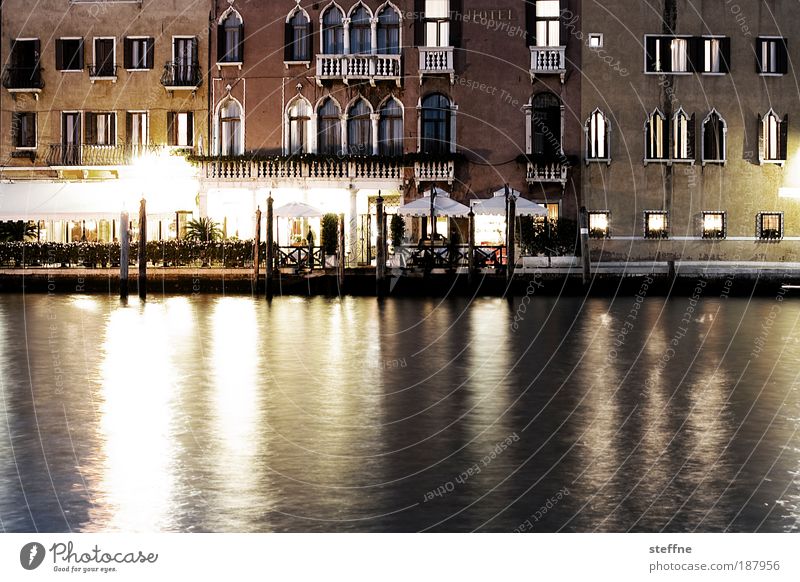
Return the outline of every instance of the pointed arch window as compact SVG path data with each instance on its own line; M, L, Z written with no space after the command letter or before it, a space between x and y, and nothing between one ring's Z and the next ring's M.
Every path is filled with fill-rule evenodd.
M562 135L561 100L552 93L546 92L535 95L532 102L533 109L531 133L532 137L532 154L547 160L554 160L560 157L562 153Z
M673 116L673 121L672 134L673 138L672 145L672 159L676 161L693 161L695 157L694 153L695 129L695 115L689 116L681 107Z
M219 153L223 156L235 156L242 155L243 151L242 128L242 112L238 102L233 99L229 98L220 107L218 117Z
M323 54L344 54L344 38L343 15L337 6L330 6L324 13L322 18L323 26L323 45L322 50Z
M241 63L243 60L243 20L237 12L232 10L228 14L218 25L218 62L223 63Z
M310 152L310 134L311 108L307 101L303 99L298 99L288 108L288 139L289 153L293 155L298 154Z
M379 154L385 156L398 156L403 155L404 151L403 136L403 111L401 105L394 99L389 99L382 107L380 111L379 134Z
M284 60L287 62L307 62L311 60L311 47L312 35L311 24L308 17L302 10L297 9L294 13L287 21L285 35L285 55Z
M788 127L788 114L782 120L772 109L760 120L760 163L776 163L781 164L786 161L787 157Z
M386 6L380 12L378 16L377 35L377 50L378 54L400 54L400 16L396 9L391 6Z
M371 39L371 16L369 12L363 4L357 6L351 14L349 28L350 52L353 54L368 54L372 52Z
M342 142L341 141L341 115L340 108L333 99L327 98L318 111L318 149L319 153L333 155L341 153Z
M651 161L666 160L668 156L668 130L665 116L657 108L649 117L646 123L645 129L646 145L645 143L646 161Z
M450 100L442 94L435 93L423 98L421 112L421 152L431 154L440 154L449 153L451 149L451 117L452 113Z
M348 150L351 155L372 155L372 127L371 110L365 99L361 99L352 106L349 112L347 124L348 146Z
M590 116L586 124L586 133L587 137L586 154L587 161L610 161L610 126L609 121L605 114L597 108Z
M725 163L726 159L726 139L727 127L725 121L714 108L703 121L702 130L702 160L703 164L710 163Z

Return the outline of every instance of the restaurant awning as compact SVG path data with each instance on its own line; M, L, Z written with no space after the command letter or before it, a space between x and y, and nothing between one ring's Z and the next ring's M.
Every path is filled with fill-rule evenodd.
M472 200L470 201L473 211L477 215L486 215L505 216L506 212L506 205L505 190L504 188L494 192L493 198ZM511 189L509 195L514 197L516 202L516 216L547 216L547 209L541 205L522 198L520 192Z
M0 183L0 220L31 220L118 219L123 210L132 213L138 212L140 200L142 196L141 189L125 181L83 182L26 182ZM196 190L185 187L173 187L167 184L164 192L146 196L148 217L173 217L176 211L194 211L196 207Z
M316 208L308 204L301 202L290 202L275 209L274 212L275 216L286 218L313 218L322 217L323 213Z
M450 198L449 194L443 190L438 188L431 189L436 194L433 198L433 212L436 217L460 217L465 216L470 212L468 207ZM431 213L431 190L424 193L423 197L402 206L396 212L401 215L415 217L430 217Z

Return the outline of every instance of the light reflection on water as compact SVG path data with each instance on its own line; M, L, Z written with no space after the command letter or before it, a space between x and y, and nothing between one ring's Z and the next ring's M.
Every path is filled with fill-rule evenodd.
M351 531L472 530L511 531L535 513L562 487L571 492L534 525L537 531L723 531L786 531L798 528L800 489L800 424L798 304L784 301L759 353L753 350L775 301L703 300L686 324L687 298L647 298L621 344L618 336L634 299L534 298L516 330L511 327L520 301L281 298L270 303L248 297L166 297L120 304L117 299L98 296L0 296L0 524L4 531Z

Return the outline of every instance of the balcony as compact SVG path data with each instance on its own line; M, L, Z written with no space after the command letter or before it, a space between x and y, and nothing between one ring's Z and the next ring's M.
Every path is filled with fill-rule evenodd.
M177 91L190 91L193 93L200 87L202 80L199 63L195 62L191 63L168 62L165 64L161 79L161 83L169 93Z
M38 100L38 95L44 87L44 83L41 74L41 70L40 66L24 67L9 66L4 69L2 77L2 85L14 96L19 93L32 93Z
M418 161L414 163L414 176L417 183L426 182L446 182L451 185L454 181L455 169L455 162L452 160L428 160L424 161Z
M533 81L537 75L560 75L562 85L565 81L566 67L566 47L530 47L531 55L531 66L530 70L531 80Z
M537 163L529 162L527 168L527 180L528 184L545 183L558 183L565 185L567 181L568 169L568 165L560 162L546 163Z
M88 68L89 70L89 78L92 84L98 81L110 81L116 84L117 78L118 65L108 64L110 63L97 64L91 63Z
M446 75L450 77L451 85L454 81L455 72L454 67L454 51L453 47L418 47L419 51L419 63L420 85L424 76L429 76Z
M384 159L358 158L321 158L306 160L287 158L283 159L253 160L245 158L230 160L205 160L201 162L201 176L210 180L243 182L261 180L270 181L276 184L285 181L307 180L319 183L331 183L344 184L354 181L382 183L389 182L401 183L404 173L404 165L402 160L393 161Z
M401 55L317 55L316 75L318 84L325 80L342 80L346 85L351 80L368 80L371 86L375 86L377 81L394 81L399 89L402 80Z
M163 146L147 145L90 145L50 144L46 160L51 167L105 167L129 165L146 154L162 152Z

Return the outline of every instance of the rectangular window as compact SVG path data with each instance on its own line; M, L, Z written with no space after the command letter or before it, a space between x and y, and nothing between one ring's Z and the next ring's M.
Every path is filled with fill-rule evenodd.
M95 38L93 43L94 49L94 61L91 68L90 75L96 77L116 77L115 40L112 38Z
M560 33L560 0L536 0L536 45L542 47L556 47L561 46Z
M788 71L788 53L787 40L783 38L758 38L757 41L756 53L758 70L760 74L771 75L785 75Z
M720 73L722 68L721 40L714 38L712 39L705 39L703 42L703 73Z
M588 213L588 225L590 238L610 238L610 211L594 211Z
M765 213L759 213L757 217L758 238L764 240L777 240L783 238L783 213L775 212L767 212Z
M449 0L425 0L425 42L427 47L450 47L450 11Z
M168 112L168 143L171 146L186 147L193 147L193 112Z
M116 145L116 115L112 112L89 112L85 114L85 133L87 145L104 146L111 146Z
M126 135L127 144L139 148L146 145L148 141L148 114L145 112L128 112L126 119Z
M12 123L12 135L15 148L21 149L36 148L36 112L13 112Z
M153 68L153 60L154 38L149 38L129 37L125 39L125 68L129 70L147 70Z
M60 71L79 71L83 70L84 64L84 48L83 39L79 38L61 38L56 40L56 69Z
M653 239L667 238L668 234L668 213L665 211L645 211L644 216L644 238Z
M682 73L689 72L691 63L690 56L691 38L679 38L668 36L647 36L645 40L645 71L649 73Z
M551 221L558 221L560 214L560 204L557 202L553 203L548 203L544 204L547 210L547 218Z
M708 239L721 239L726 237L726 216L724 212L718 211L712 212L703 212L703 238Z
M603 33L590 33L588 36L588 46L591 48L603 48Z

